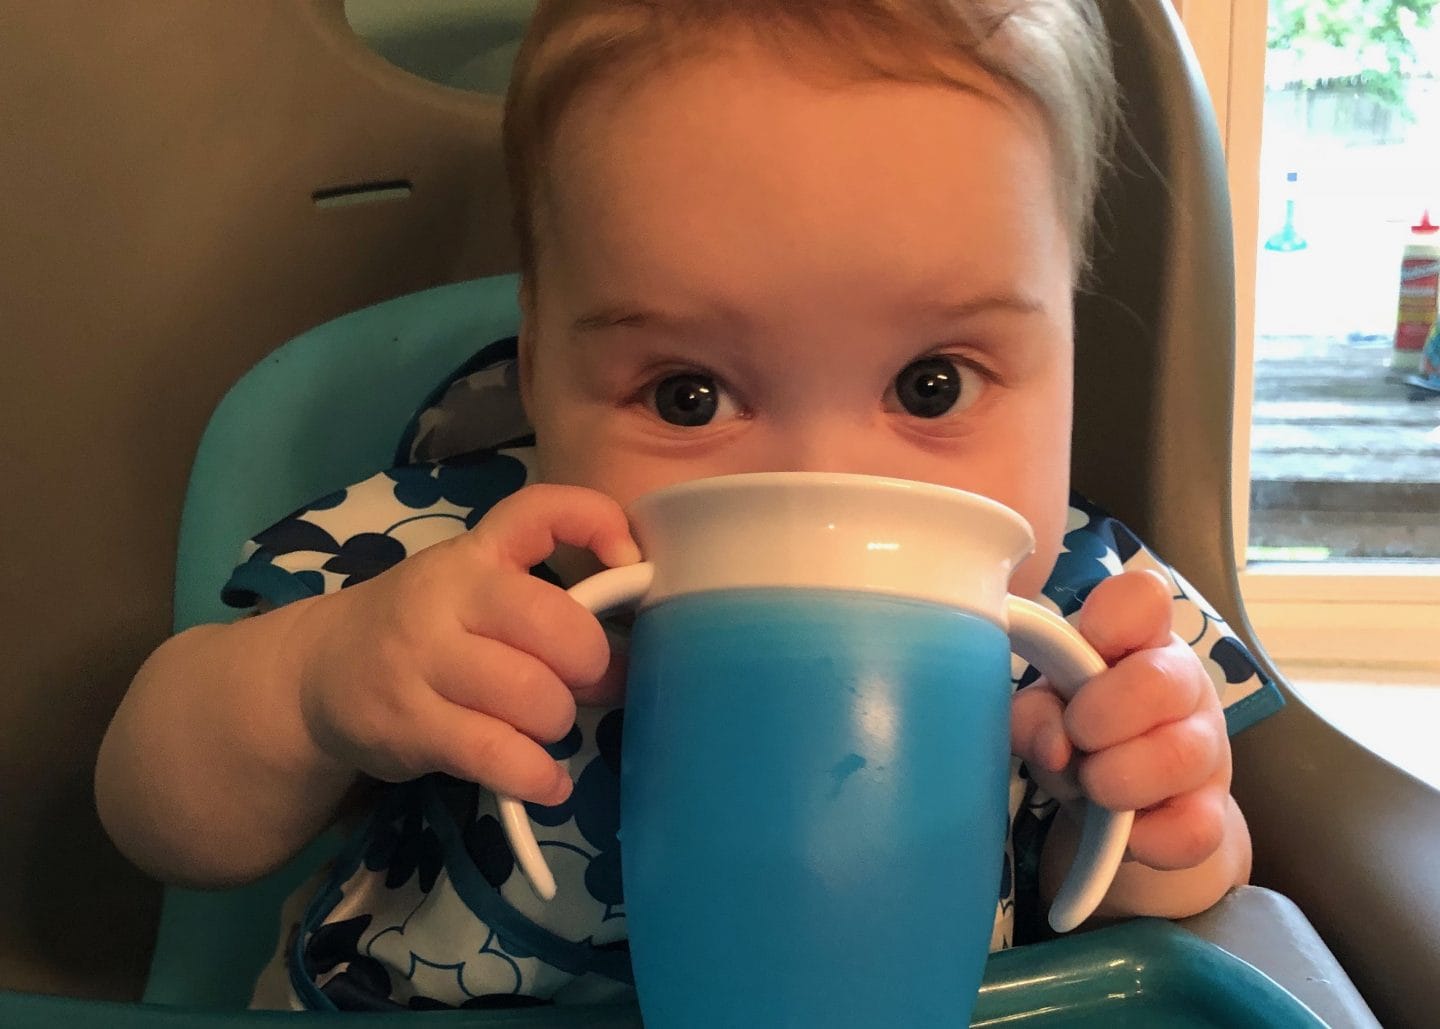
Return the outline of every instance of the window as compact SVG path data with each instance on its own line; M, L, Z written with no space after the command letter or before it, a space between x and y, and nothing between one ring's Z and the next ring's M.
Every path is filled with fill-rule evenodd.
M1391 368L1402 256L1409 230L1428 204L1440 224L1440 85L1425 69L1440 70L1440 32L1427 31L1413 12L1390 10L1399 39L1357 41L1343 19L1335 29L1343 45L1291 38L1266 61L1270 17L1308 7L1339 9L1327 0L1174 0L1206 75L1226 146L1236 230L1237 328L1236 524L1247 610L1267 648L1280 661L1440 665L1440 400L1410 400L1409 369ZM1362 0L1364 6L1427 7L1425 0Z

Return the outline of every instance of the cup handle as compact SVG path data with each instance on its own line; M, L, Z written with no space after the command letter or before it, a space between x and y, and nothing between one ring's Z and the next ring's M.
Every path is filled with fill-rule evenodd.
M647 593L654 578L654 566L647 561L636 564L608 569L581 581L568 590L569 594L592 613L598 616L632 605ZM515 859L536 895L547 902L556 895L556 884L552 873L541 852L522 802L501 794L498 798L499 815Z
M1109 889L1125 853L1135 812L1131 811L1111 811L1087 801L1079 847L1064 882L1050 908L1048 923L1058 932L1068 932L1084 922L1094 912ZM1011 595L1006 602L1013 651L1044 673L1051 686L1068 702L1081 685L1108 666L1073 626L1041 605Z

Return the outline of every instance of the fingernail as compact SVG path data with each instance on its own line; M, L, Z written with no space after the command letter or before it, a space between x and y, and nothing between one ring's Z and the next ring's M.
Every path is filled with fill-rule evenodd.
M1173 583L1161 572L1152 568L1147 568L1142 571L1151 577L1163 587L1168 595L1174 588Z
M552 790L553 799L550 806L554 806L565 802L572 793L574 784L567 770L557 763L555 767L556 771L556 782Z
M634 564L640 562L642 557L637 544L632 539L626 538L619 541L613 555L618 559L610 563L613 567Z

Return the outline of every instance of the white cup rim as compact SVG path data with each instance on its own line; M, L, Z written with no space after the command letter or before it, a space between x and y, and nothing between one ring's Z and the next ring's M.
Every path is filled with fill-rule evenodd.
M925 482L851 472L745 472L686 481L643 495L630 504L629 513L636 540L655 569L655 579L641 606L649 607L674 597L723 589L780 588L827 589L884 594L946 604L1001 622L1012 570L1035 548L1034 534L1026 521L1004 504L968 491Z
M634 499L629 506L631 511L642 510L666 499L707 493L770 489L784 487L815 488L842 487L880 491L894 491L913 496L929 497L938 501L959 502L990 512L1014 524L1033 541L1033 533L1027 521L1010 507L992 498L955 487L923 481L860 473L801 471L763 471L726 474L683 481L653 490Z

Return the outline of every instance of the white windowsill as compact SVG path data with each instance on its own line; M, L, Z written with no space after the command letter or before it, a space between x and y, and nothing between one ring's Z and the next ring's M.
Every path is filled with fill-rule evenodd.
M1239 574L1247 614L1262 646L1283 669L1296 665L1383 669L1412 669L1418 672L1440 672L1440 578L1433 563L1408 564L1251 565Z

